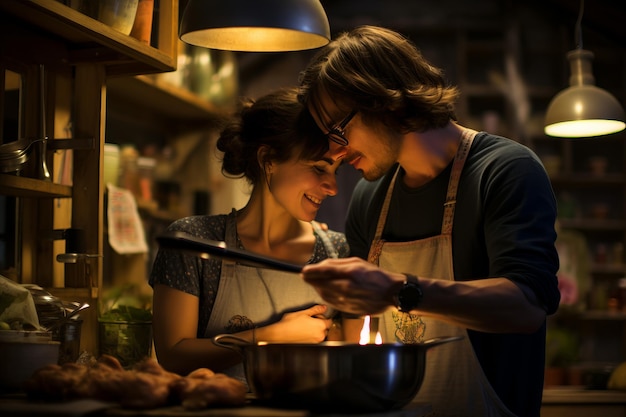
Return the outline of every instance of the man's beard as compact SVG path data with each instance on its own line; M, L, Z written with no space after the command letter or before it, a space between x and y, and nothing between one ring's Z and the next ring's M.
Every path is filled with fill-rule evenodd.
M401 142L401 136L392 132L388 129L386 129L380 132L380 138L383 150L378 155L377 161L373 161L373 167L366 172L362 170L361 171L363 178L369 181L374 181L384 176L393 166L398 160L398 155Z
M363 178L369 181L373 181L377 180L385 175L394 164L377 164L366 172L361 171Z

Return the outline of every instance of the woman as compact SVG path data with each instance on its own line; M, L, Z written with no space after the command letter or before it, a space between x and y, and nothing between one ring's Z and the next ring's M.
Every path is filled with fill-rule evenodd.
M175 221L167 230L186 232L201 238L224 241L231 246L297 264L313 263L329 257L346 257L349 251L345 236L338 232L324 231L313 221L323 200L337 192L335 175L340 162L324 156L328 146L311 137L295 136L297 132L313 131L317 128L308 114L298 102L295 89L283 89L244 104L239 116L222 131L216 147L223 152L222 172L233 177L244 177L252 186L251 196L245 207L227 214L188 217ZM210 338L218 334L231 333L250 341L318 343L326 339L333 320L326 318L330 312L315 291L295 274L251 267L213 259L205 260L183 252L161 249L157 255L150 278L154 291L153 310L154 343L159 362L168 370L184 374L202 366L244 380L240 354L213 344Z

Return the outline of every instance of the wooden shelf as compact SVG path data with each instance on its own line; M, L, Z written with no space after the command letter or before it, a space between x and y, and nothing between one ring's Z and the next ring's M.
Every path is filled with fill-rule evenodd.
M597 274L605 274L618 275L622 276L626 275L626 265L622 264L608 263L593 263L591 266L591 272Z
M562 228L568 229L591 230L597 230L621 232L626 228L626 221L619 219L615 220L615 219L598 220L594 219L558 219Z
M118 97L124 100L140 104L142 108L147 108L171 118L182 120L191 120L219 118L226 115L226 111L218 108L209 102L190 91L160 80L155 76L140 75L133 77L119 77L107 79L107 87L110 95Z
M615 321L626 321L626 313L622 312L614 312L606 310L590 310L584 312L580 314L580 319L587 320L592 320Z
M576 322L581 320L590 321L626 321L626 312L618 310L616 311L593 309L588 310L577 311L571 310L560 310L553 316L548 319L552 321L557 320L561 322Z
M72 187L53 183L41 180L17 176L8 174L0 174L0 195L8 195L18 197L51 198L68 198L72 196Z
M22 55L29 60L33 60L33 51L41 51L39 59L50 59L68 62L72 64L84 62L104 63L108 75L124 74L131 75L169 71L176 70L177 43L163 40L160 49L152 47L132 37L126 35L55 0L1 0L0 5L0 25L2 32L12 34L11 41L7 35L0 38L4 41L3 48L10 51L12 55ZM50 41L53 50L44 50L39 37L30 35L38 32ZM23 47L31 38L32 49ZM20 42L14 42L15 37L22 35ZM167 33L160 33L163 38L167 38Z
M588 173L575 173L571 174L562 174L552 175L550 178L552 183L556 185L566 186L567 185L573 186L578 188L582 187L613 186L622 186L626 185L626 175L619 173L611 173L600 175L595 175Z

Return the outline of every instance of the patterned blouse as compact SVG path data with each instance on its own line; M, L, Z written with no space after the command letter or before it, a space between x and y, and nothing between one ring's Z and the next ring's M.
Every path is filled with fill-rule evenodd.
M149 284L153 287L157 284L162 284L190 294L199 297L199 312L197 337L203 338L216 297L221 275L221 259L203 259L193 254L169 249L160 249L157 253L149 279ZM226 221L234 212L230 214L191 216L177 220L168 227L168 231L182 231L198 238L221 241L225 240ZM339 232L328 230L327 234L332 244L336 249L339 257L349 257L349 247L344 234ZM315 241L313 253L308 263L315 263L329 257L321 237L315 231ZM237 245L239 249L244 249L240 239L237 235Z

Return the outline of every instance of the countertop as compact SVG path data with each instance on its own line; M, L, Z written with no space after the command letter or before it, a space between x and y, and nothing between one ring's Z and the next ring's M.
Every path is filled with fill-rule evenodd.
M333 413L317 414L307 410L297 410L273 408L255 405L251 403L243 407L227 408L210 408L194 411L188 411L179 406L174 406L144 410L133 410L120 408L117 404L87 399L60 403L29 403L22 394L0 396L0 414L4 417L14 416L19 417L76 417L91 416L114 417L153 417L157 416L170 417L354 417L354 415L338 414ZM588 390L583 387L564 387L544 389L543 402L544 406L565 405L622 405L626 408L626 391L598 390ZM426 417L432 415L432 408L428 405L411 404L403 409L384 412L377 412L366 414L360 413L359 416L376 417Z
M45 417L76 417L91 416L114 417L154 417L158 416L169 417L354 417L354 415L327 413L316 414L306 410L295 410L264 407L251 404L242 407L224 408L210 408L193 411L186 410L181 406L175 406L143 410L122 409L115 404L87 399L58 403L30 403L21 395L0 397L0 414L4 417ZM384 412L379 412L364 414L359 412L358 416L377 417L426 417L430 415L432 408L427 405L411 404L403 409Z
M583 387L571 386L564 386L562 387L548 388L544 390L543 397L543 404L622 404L626 405L626 391L606 390L590 390Z

